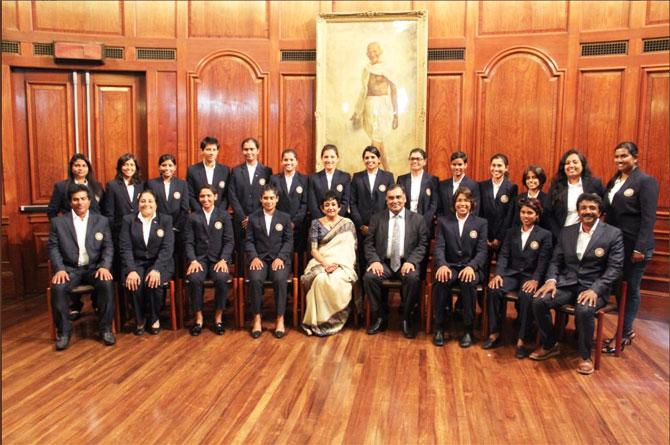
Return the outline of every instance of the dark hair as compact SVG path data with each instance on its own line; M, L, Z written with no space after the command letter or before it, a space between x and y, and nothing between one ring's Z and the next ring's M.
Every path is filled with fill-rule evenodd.
M531 208L537 215L538 217L542 214L543 210L541 202L536 198L527 198L526 197L518 199L518 206L520 210L523 206Z
M200 143L200 150L204 150L207 145L215 145L218 149L221 147L217 138L212 136L205 136Z
M322 199L321 198L320 206L323 207L324 203L331 200L335 200L337 202L338 206L341 206L341 200L340 196L337 192L330 190L328 190L324 195Z
M207 185L202 186L198 191L198 198L200 194L204 189L211 191L214 195L218 195L217 189L212 185L207 184Z
M131 178L132 184L138 184L142 182L141 169L137 160L133 154L129 153L126 153L118 158L116 169L117 174L116 177L118 180L123 181L124 177L121 169L125 163L131 160L135 163L136 168L135 172Z
M103 193L103 189L101 184L96 180L93 171L90 161L81 153L75 153L70 159L68 165L68 179L70 183L74 183L75 178L72 172L72 168L74 164L77 160L83 160L87 164L88 170L86 177L90 191L98 198L102 197Z
M336 145L332 144L327 144L323 146L320 156L323 157L325 151L329 150L333 150L335 153L337 157L339 157L339 153L337 148Z
M256 149L260 149L260 145L258 141L255 138L251 137L246 137L241 143L240 148L243 149L244 145L248 142L253 142L256 148Z
M266 183L261 189L261 198L266 192L270 191L274 193L277 197L279 196L279 192L277 187L273 184L269 183Z
M638 149L637 145L633 142L629 141L619 143L615 148L615 152L618 149L626 149L630 154L632 156L635 158L639 157L638 156Z
M163 162L169 161L168 160L173 162L173 164L177 165L175 157L171 154L162 154L159 158L158 163L159 167Z
M377 147L371 145L366 147L365 148L362 154L362 158L364 158L366 153L368 153L368 152L380 158L382 157L381 153Z
M453 152L450 157L450 162L459 159L463 159L463 162L466 163L468 162L468 158L466 153L462 151L455 151L457 152Z
M540 166L536 165L530 165L523 170L522 179L522 184L527 187L526 184L527 177L530 172L534 173L537 177L539 181L539 189L543 189L542 188L546 182L546 175L544 171Z
M282 151L281 156L282 160L283 158L286 154L292 153L296 159L298 158L296 150L293 148L286 148Z
M602 212L603 206L603 201L601 197L597 194L595 193L581 193L577 199L576 206L579 210L579 206L582 201L588 201L595 202L598 206L600 212Z
M144 190L139 193L138 198L142 198L140 197L144 194L148 194L152 195L155 201L157 201L157 197L155 193L152 189L148 188L145 188Z
M86 185L82 184L73 183L69 185L67 190L68 200L71 201L73 195L79 192L86 192L88 199L91 200L91 191Z
M409 153L410 158L414 153L418 153L422 156L424 160L427 159L427 155L426 151L422 149L417 147L417 148L412 149Z
M453 195L452 210L456 213L455 207L457 199L459 195L464 195L466 199L470 201L471 205L470 214L474 211L476 206L476 202L472 192L468 187L463 186L459 186L456 191Z
M591 173L586 158L580 151L575 148L572 148L568 150L561 156L556 174L552 182L556 181L563 184L567 185L567 176L565 172L565 166L568 157L574 154L578 156L582 165L582 177L590 177Z
M404 187L400 184L399 183L396 183L392 184L387 187L386 194L387 194L392 191L398 189L400 189L405 196L406 196L406 192Z

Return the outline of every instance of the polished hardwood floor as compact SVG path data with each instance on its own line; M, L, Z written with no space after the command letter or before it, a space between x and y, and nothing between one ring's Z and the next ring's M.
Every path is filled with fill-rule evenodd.
M394 322L390 331L371 337L351 327L330 338L309 338L292 329L283 341L276 340L267 331L254 342L245 331L228 330L222 338L208 331L193 339L186 330L161 332L158 337L119 334L117 347L104 347L96 338L96 323L92 317L78 322L71 348L56 354L49 338L43 298L2 302L2 440L3 444L181 443L349 443L353 444L508 443L646 443L667 443L669 434L669 328L665 301L653 312L658 316L637 321L635 342L620 358L604 357L601 370L589 377L576 374L577 357L574 342L567 340L560 358L541 363L515 359L511 345L489 352L476 346L464 351L452 340L443 348L435 348L424 333L413 340L403 339ZM608 317L606 332L613 332L614 319ZM505 335L509 339L512 327L510 322Z

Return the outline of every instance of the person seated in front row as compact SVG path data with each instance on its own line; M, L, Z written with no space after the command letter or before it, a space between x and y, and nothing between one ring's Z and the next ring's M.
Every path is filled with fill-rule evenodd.
M420 214L409 211L405 208L406 196L403 187L395 183L386 190L386 209L374 214L371 218L368 233L365 239L365 251L367 266L363 281L365 293L371 304L375 322L367 329L367 334L374 335L386 329L388 320L388 302L386 296L383 296L382 281L387 280L402 280L401 298L404 303L402 329L405 338L414 338L416 333L412 325L412 312L418 300L421 286L420 267L428 248L428 232L423 218Z
M305 287L306 295L306 305L302 323L303 330L309 335L326 336L339 332L344 326L348 317L353 285L358 278L355 269L357 244L356 229L351 220L339 214L341 206L339 195L333 191L327 191L321 203L321 208L325 216L313 220L309 232L312 258L307 265L301 280Z
M139 195L139 213L124 216L119 237L122 273L125 287L131 292L136 322L135 335L143 335L147 325L147 332L152 335L157 335L160 331L160 322L159 317L164 301L164 284L170 279L174 272L173 252L174 238L171 215L157 213L156 196L152 190L146 189Z
M496 274L489 282L487 311L489 324L489 337L482 345L482 349L492 349L501 345L500 333L507 306L505 296L509 291L516 291L518 296L518 312L519 328L516 352L516 357L521 359L527 356L529 352L527 346L534 342L536 333L532 307L533 294L537 291L539 284L543 282L552 251L552 236L550 231L538 225L543 210L540 201L534 198L522 198L518 203L521 226L514 226L507 230L497 259Z
M457 283L460 287L460 297L462 301L464 332L459 343L462 348L470 347L473 341L472 334L475 318L477 294L477 285L483 281L488 259L487 244L487 234L488 224L486 220L474 215L475 201L472 193L467 187L460 187L454 195L453 208L455 217L441 216L438 220L435 245L433 254L436 271L433 293L433 312L435 327L433 342L436 346L443 346L445 342L444 329L446 309L451 308L452 288Z
M561 231L546 276L546 283L535 293L532 307L541 335L541 348L529 355L532 360L545 360L560 353L550 311L566 304L575 304L575 323L578 334L578 348L581 359L577 369L580 374L592 374L594 370L591 354L596 311L606 305L613 283L622 275L624 256L623 238L621 230L599 220L603 204L602 198L594 193L582 193L577 200L576 206L580 223L565 227Z
M286 310L287 292L287 281L291 272L291 259L293 251L293 231L291 225L291 218L289 214L276 210L278 199L278 192L275 186L268 184L262 187L261 201L262 209L255 211L249 215L245 245L245 253L248 260L248 277L250 284L252 311L254 315L251 337L255 339L260 337L262 331L261 320L261 311L264 282L269 279L273 284L276 307L276 321L274 336L279 339L283 338L285 334L284 314Z
M232 261L232 255L234 247L234 239L232 221L225 208L215 203L219 202L216 187L209 185L205 185L198 191L198 202L200 209L190 214L184 230L184 239L185 255L187 264L186 277L190 282L190 287L192 303L195 314L195 322L189 331L192 336L201 335L204 323L203 310L204 281L209 277L214 283L215 297L214 333L221 336L225 331L222 316L228 298L230 275L229 266Z
M48 241L49 256L55 273L52 279L52 290L51 299L54 321L57 327L56 350L65 350L69 345L72 327L69 317L69 304L71 290L82 284L89 284L94 286L97 293L97 304L101 337L105 345L114 345L116 341L112 331L112 323L114 311L112 275L110 271L113 259L113 246L110 226L107 218L90 210L92 193L87 186L80 184L72 184L68 190L71 212L52 219Z

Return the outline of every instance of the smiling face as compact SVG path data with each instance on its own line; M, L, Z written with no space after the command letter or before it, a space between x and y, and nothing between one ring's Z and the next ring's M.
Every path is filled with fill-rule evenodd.
M162 177L167 180L168 179L172 178L174 174L176 169L176 166L173 161L168 159L163 162L159 165L159 171Z
M246 141L242 147L242 151L246 162L250 164L254 164L258 159L259 149L253 141Z
M593 225L600 216L600 209L597 202L591 201L586 199L579 202L578 209L577 209L580 221L585 225L589 227L593 226Z
M404 193L401 188L391 188L387 190L386 197L386 201L388 209L393 213L397 214L405 207L406 201L406 197Z
M150 193L141 193L139 200L139 207L141 215L146 218L151 216L155 214L157 206L154 196Z
M261 197L261 203L264 210L269 213L273 213L276 207L278 200L278 198L274 191L270 190L266 190Z
M213 193L210 189L204 188L199 193L198 200L203 209L209 212L213 209L217 198L217 194Z
M464 218L467 217L471 210L472 204L469 198L463 193L459 193L456 197L454 203L454 207L456 215L460 218Z
M76 181L81 182L85 179L89 172L88 164L82 159L77 159L72 165L72 173Z
M330 220L334 220L338 217L341 207L336 199L330 199L323 202L321 209L326 217Z
M575 153L569 155L566 159L564 166L564 171L568 179L572 179L579 178L583 171L583 166L580 157Z
M373 172L379 167L380 163L380 158L376 155L373 153L369 152L365 152L363 158L367 171L372 172Z
M219 149L216 144L207 144L202 150L202 154L204 162L208 165L212 165L212 164L216 163L217 158L219 151Z
M123 164L121 168L121 172L125 179L128 180L133 177L137 169L136 162L132 159L130 159Z
M462 158L458 158L451 161L450 166L452 175L454 179L459 180L464 176L467 168L467 163Z
M530 171L526 174L526 176L525 185L529 191L534 192L538 190L540 186L540 181L538 177L534 172Z
M504 162L501 158L494 158L490 164L490 171L492 179L497 182L503 179L504 176L507 171L507 167Z
M625 148L619 148L615 150L614 159L615 164L617 169L620 173L629 174L635 167L637 163L637 159Z
M294 173L297 167L298 163L294 153L288 152L283 155L282 160L282 165L284 172L290 175Z
M410 170L417 173L421 171L425 168L426 162L425 158L423 157L421 153L417 152L412 152L409 157L409 162Z
M523 205L520 210L520 219L524 227L524 228L528 228L532 226L536 223L538 219L538 215L533 208Z
M323 164L326 171L331 172L335 170L338 161L338 157L335 151L328 149L323 152L322 159Z
M90 201L87 191L77 191L71 195L70 202L71 207L76 215L83 218L86 213L89 209L90 205Z

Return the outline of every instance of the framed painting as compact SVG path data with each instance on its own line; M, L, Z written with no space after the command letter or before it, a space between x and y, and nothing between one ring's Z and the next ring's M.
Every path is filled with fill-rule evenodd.
M425 148L426 130L427 36L427 11L402 12L330 13L321 14L317 20L317 53L316 148L317 170L322 169L320 151L325 144L337 145L340 156L338 168L351 173L364 169L362 153L366 146L373 145L382 152L382 168L398 175L408 171L408 152L415 147Z

